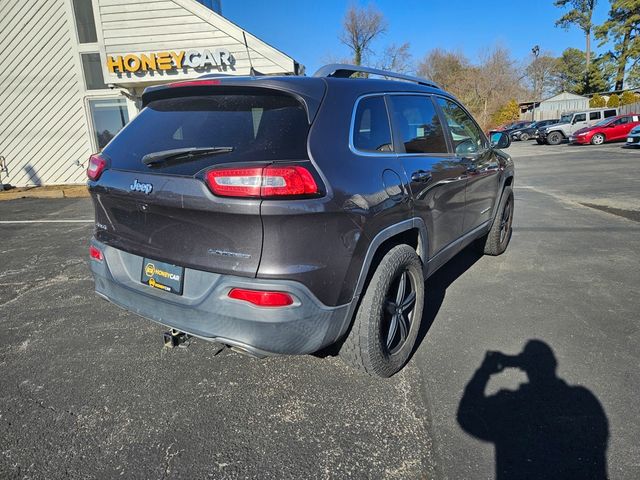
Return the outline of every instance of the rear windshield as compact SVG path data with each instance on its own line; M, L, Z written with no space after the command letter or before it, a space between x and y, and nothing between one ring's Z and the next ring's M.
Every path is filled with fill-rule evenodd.
M307 158L306 141L309 128L305 109L296 99L290 96L270 93L249 95L217 95L182 97L154 101L141 111L104 149L104 154L111 159L111 167L116 169L150 171L149 167L141 163L142 157L150 153L183 148L232 147L233 151L176 164L172 162L165 166L154 167L154 171L182 175L191 175L214 163L273 160L297 160Z

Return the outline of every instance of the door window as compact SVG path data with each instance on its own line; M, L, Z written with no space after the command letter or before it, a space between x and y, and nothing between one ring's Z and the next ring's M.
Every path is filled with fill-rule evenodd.
M577 114L574 116L573 123L583 122L586 121L586 113L580 113L582 114Z
M353 146L358 150L364 152L388 152L392 151L392 144L390 127L384 99L382 96L365 97L358 103L352 135Z
M477 153L487 148L486 138L474 120L458 105L450 100L438 97L437 101L442 109L451 134L456 155L461 155Z
M113 137L128 123L129 119L126 102L124 99L90 99L89 105L94 131L97 148L101 151Z
M431 98L426 96L410 95L395 95L391 96L394 126L400 134L400 141L406 154L447 154L448 150L443 128Z

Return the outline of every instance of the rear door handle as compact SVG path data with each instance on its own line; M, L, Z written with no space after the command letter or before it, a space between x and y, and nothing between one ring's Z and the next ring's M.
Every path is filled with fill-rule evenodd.
M417 171L412 174L411 179L414 182L418 182L425 183L430 181L432 177L432 176L429 172L423 171Z

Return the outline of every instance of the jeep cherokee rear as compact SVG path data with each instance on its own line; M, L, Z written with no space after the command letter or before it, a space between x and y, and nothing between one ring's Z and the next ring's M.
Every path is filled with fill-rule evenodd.
M347 66L327 66L313 77L232 77L206 78L147 89L143 95L143 110L102 151L89 159L89 186L95 207L96 229L91 244L91 264L98 294L126 309L177 330L240 348L255 355L312 353L345 338L340 353L354 365L371 374L390 376L407 362L417 337L424 299L424 279L473 240L488 254L501 254L509 243L513 210L513 167L510 157L496 148L509 146L508 135L497 133L495 146L490 144L476 123L455 98L425 80L403 77L407 82L347 77L359 70L390 76L397 74Z

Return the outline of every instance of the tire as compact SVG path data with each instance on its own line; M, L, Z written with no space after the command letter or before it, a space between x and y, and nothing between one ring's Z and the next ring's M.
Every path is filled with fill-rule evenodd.
M551 133L547 135L547 143L550 145L557 145L561 143L563 138L564 138L562 134L559 132L551 132Z
M350 332L340 350L340 357L348 364L372 376L389 377L399 371L407 362L413 350L419 330L424 306L424 280L421 261L413 247L403 244L394 247L383 257L374 272L361 300ZM397 305L403 278L405 287L402 294L404 309L398 309Z
M528 141L530 137L529 138L529 134L525 133L522 133L520 136L520 140L523 141Z
M508 247L512 233L512 227L514 208L514 198L512 188L508 185L503 191L498 211L490 231L476 242L476 249L480 252L488 255L495 256L502 254Z
M590 141L591 145L602 145L606 140L605 135L601 133L596 133L598 134L593 135Z
M537 144L542 145L545 143L542 139L538 138L536 140Z

